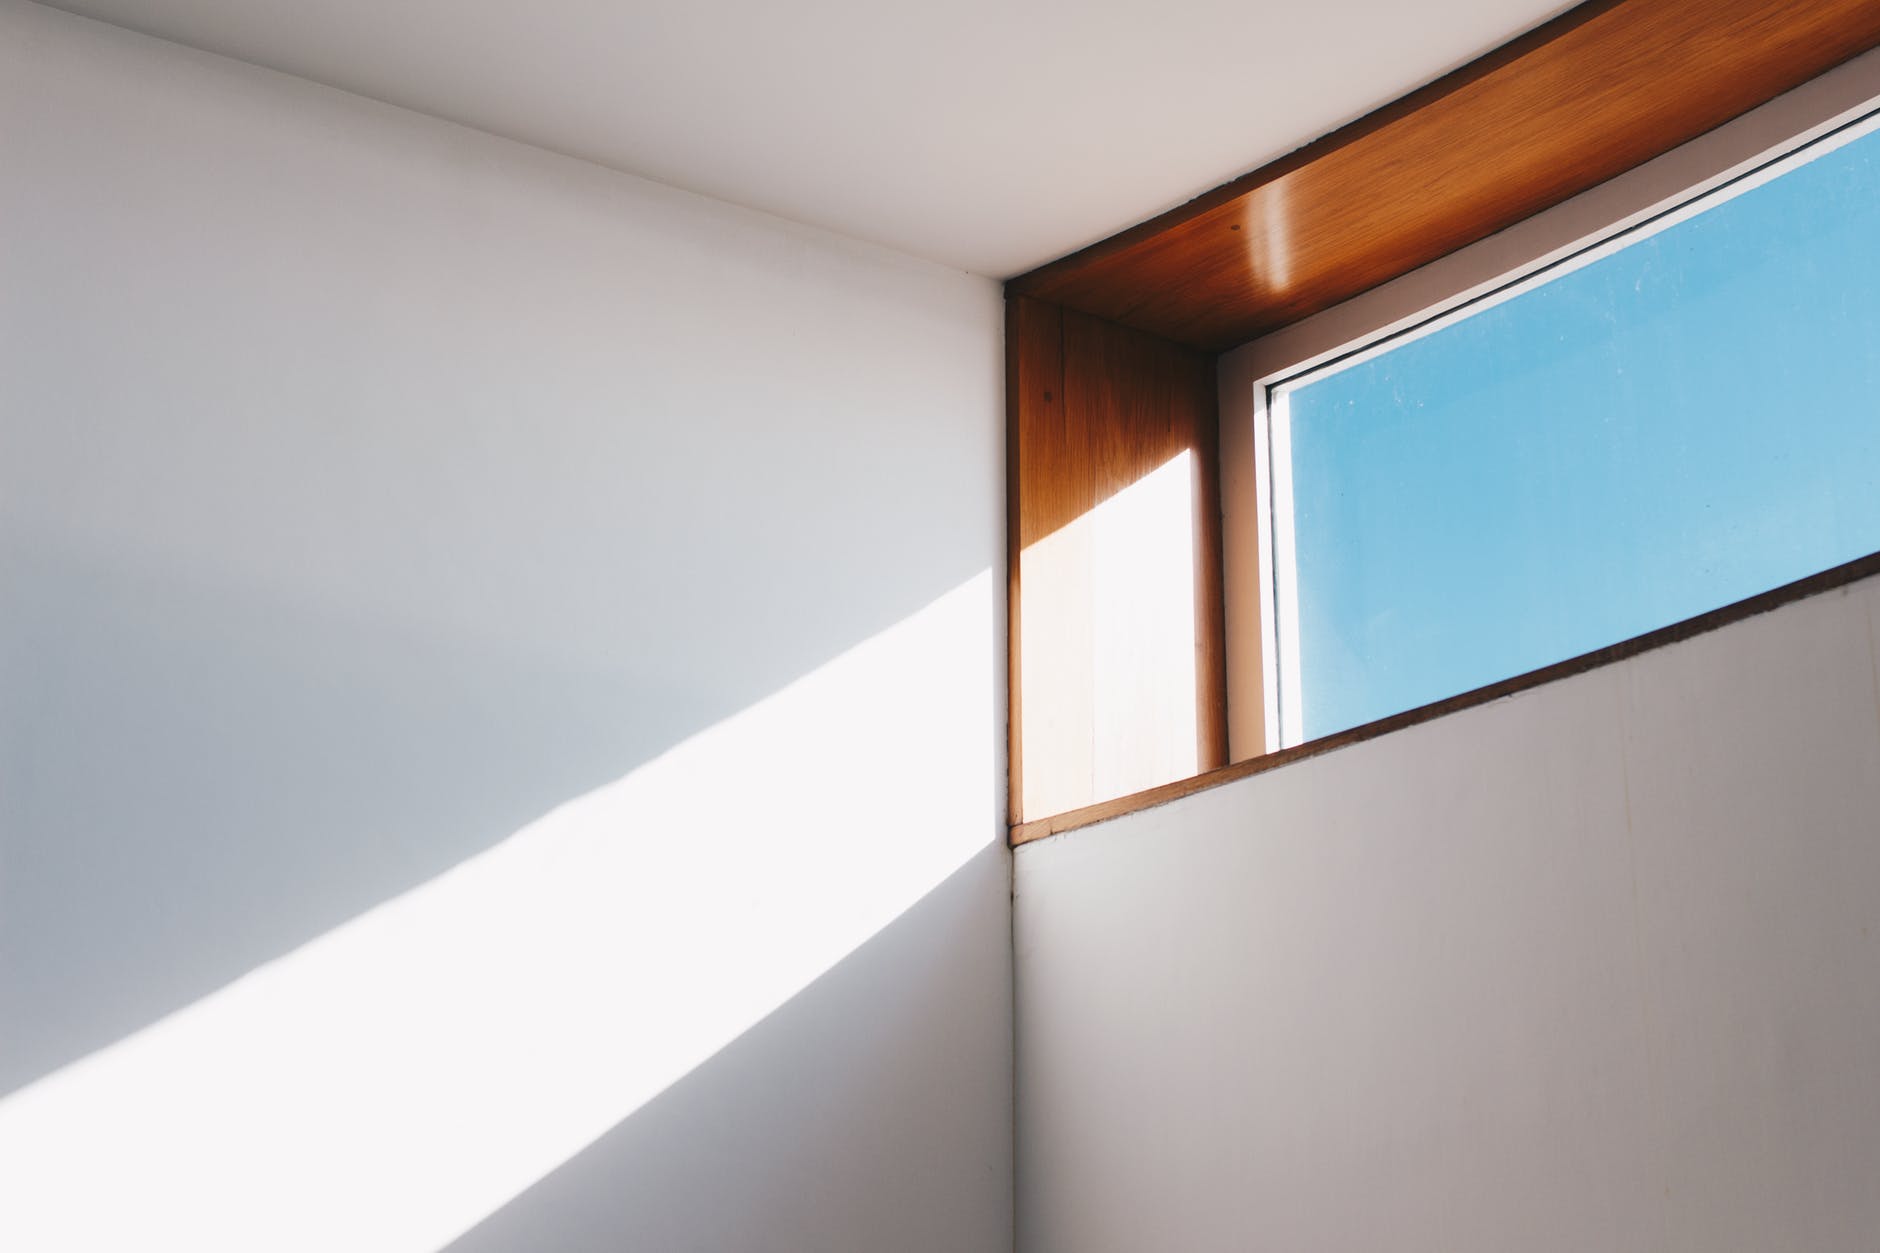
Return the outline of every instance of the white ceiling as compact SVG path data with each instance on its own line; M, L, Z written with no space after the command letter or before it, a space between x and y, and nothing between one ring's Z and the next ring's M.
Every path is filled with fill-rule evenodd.
M1570 6L1553 0L1027 0L206 0L56 0L58 6L998 278L1023 271L1161 211L1366 112Z

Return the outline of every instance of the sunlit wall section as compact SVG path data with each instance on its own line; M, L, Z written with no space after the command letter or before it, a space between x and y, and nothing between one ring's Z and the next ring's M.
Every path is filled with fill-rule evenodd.
M935 776L983 771L991 750L984 677L990 665L990 577L982 575L897 626L615 782L557 808L492 849L245 976L230 986L0 1102L0 1247L41 1250L118 1248L436 1250L538 1181L805 988L960 869L988 841L985 797L931 786ZM840 760L853 785L831 798L827 762ZM881 735L913 708L921 714L908 738Z
M1026 813L1040 817L1193 775L1197 766L1194 520L1194 470L1191 454L1186 451L1024 550L1025 598L1031 609L1023 624L1025 707L1029 721Z

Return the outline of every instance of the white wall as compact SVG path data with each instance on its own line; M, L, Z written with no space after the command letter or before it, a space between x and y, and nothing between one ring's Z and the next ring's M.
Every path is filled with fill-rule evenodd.
M1016 866L1019 1057L1019 1247L1029 1253L1181 1250L1676 1251L1867 1250L1880 1239L1880 579L1866 581L1634 659L1018 850Z
M1009 903L1002 812L1000 308L994 284L408 113L12 0L0 0L0 1106L0 1248L393 1249L996 1250L1010 1244Z

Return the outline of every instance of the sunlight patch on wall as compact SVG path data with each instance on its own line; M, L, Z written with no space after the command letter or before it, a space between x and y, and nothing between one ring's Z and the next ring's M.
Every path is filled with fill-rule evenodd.
M613 783L561 806L492 849L140 1032L0 1101L0 1248L25 1250L171 1248L203 1253L334 1249L432 1253L492 1213L788 1000L1003 834L997 819L992 586L989 571L798 681Z
M1024 814L1039 817L1190 776L1198 770L1195 512L1197 466L1192 452L1185 450L1025 550L1024 603L1020 626L1027 747L1023 766Z

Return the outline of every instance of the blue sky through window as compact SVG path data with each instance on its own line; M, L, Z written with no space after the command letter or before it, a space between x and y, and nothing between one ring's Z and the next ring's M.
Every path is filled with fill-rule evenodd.
M1300 685L1304 738L1315 738L1641 634L1880 549L1880 134L1869 134L1587 265L1375 356L1288 387Z

